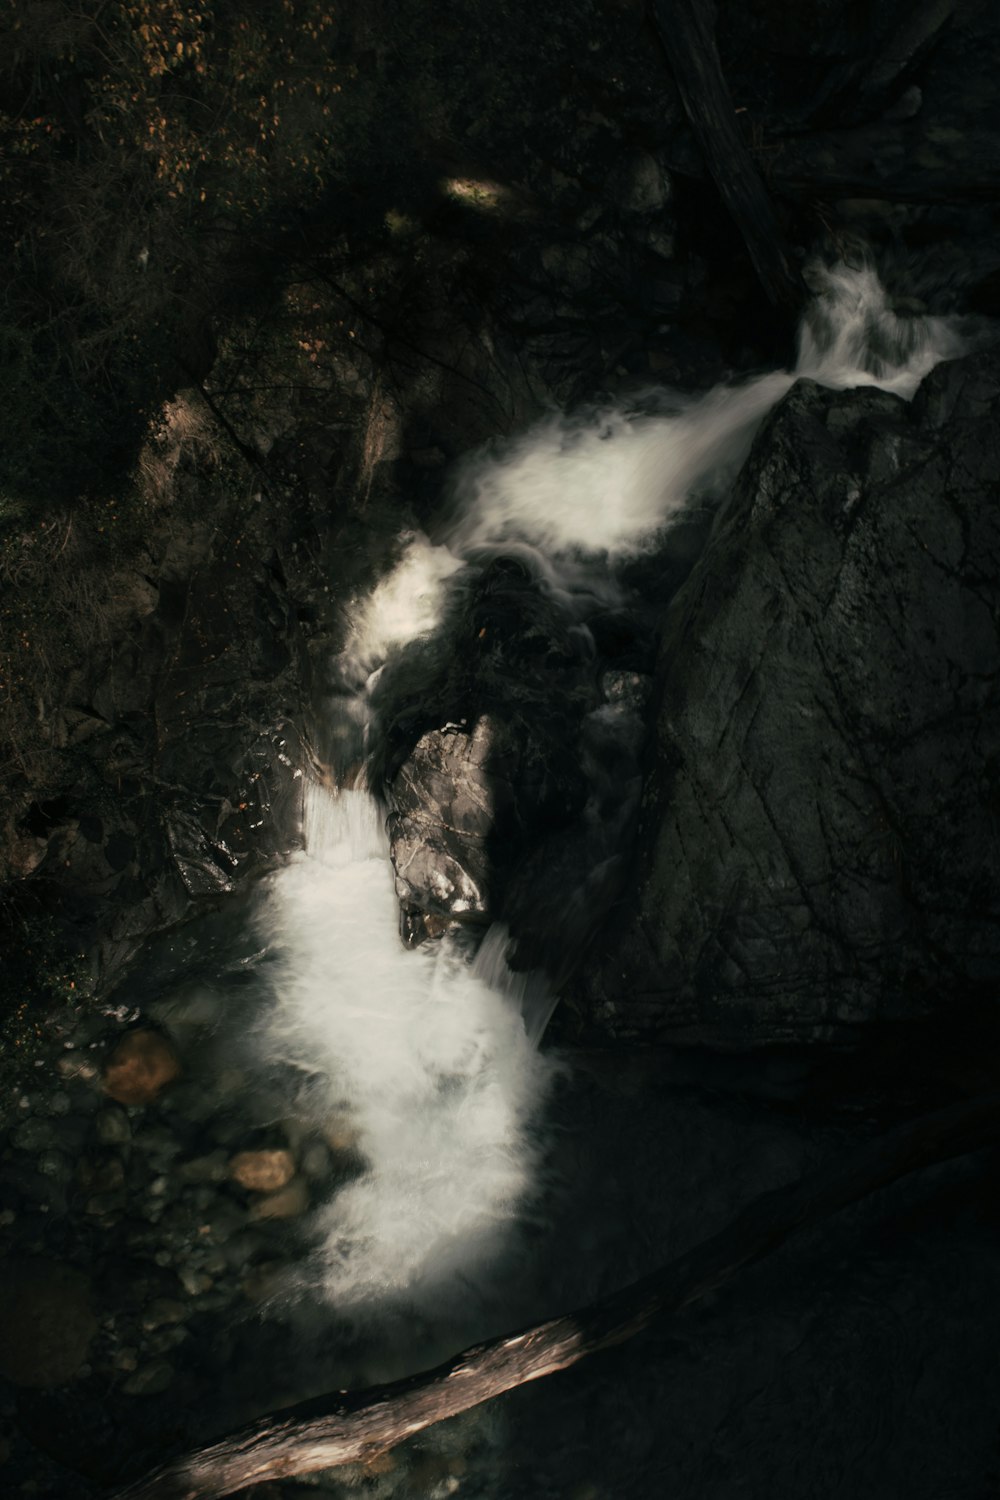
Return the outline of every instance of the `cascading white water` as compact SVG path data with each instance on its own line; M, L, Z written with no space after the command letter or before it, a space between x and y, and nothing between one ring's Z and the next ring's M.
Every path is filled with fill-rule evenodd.
M387 1292L428 1299L458 1271L468 1278L490 1260L498 1227L510 1223L530 1197L538 1152L532 1125L553 1075L553 1065L530 1044L520 1013L528 989L534 1016L547 1013L536 982L507 972L503 931L489 933L475 963L455 938L410 953L400 945L388 849L377 804L367 791L310 786L306 795L305 853L272 880L261 920L280 955L269 1045L313 1078L311 1109L340 1119L364 1160L365 1170L319 1213L324 1286L339 1307ZM946 319L896 319L874 272L839 267L814 273L817 296L803 326L796 371L771 373L691 399L676 400L671 415L633 418L609 411L584 424L553 417L491 459L478 459L463 471L459 513L443 545L411 534L398 565L357 608L340 665L342 680L355 690L343 709L363 731L371 688L389 653L437 627L454 575L496 551L529 553L542 587L575 610L583 598L614 597L607 561L648 548L693 493L741 462L763 417L801 375L836 388L869 383L908 397L933 364L961 350L959 331Z

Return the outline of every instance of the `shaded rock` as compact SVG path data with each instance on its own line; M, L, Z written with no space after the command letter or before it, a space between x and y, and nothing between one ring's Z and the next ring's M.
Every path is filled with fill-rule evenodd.
M131 1142L131 1127L129 1118L123 1109L112 1106L100 1110L95 1118L94 1126L96 1138L101 1144L111 1146L124 1146Z
M250 1150L240 1152L230 1159L229 1174L241 1186L248 1190L258 1192L272 1192L284 1188L293 1178L295 1171L294 1159L288 1149L274 1149Z
M183 1304L175 1299L164 1297L152 1299L142 1314L141 1327L148 1332L183 1322L187 1316L187 1310Z
M40 1388L64 1384L79 1375L98 1325L91 1306L91 1285L86 1275L72 1267L48 1261L7 1261L0 1268L0 1373L15 1385Z
M305 1212L309 1205L309 1196L307 1184L303 1178L297 1176L279 1190L268 1194L254 1202L250 1210L250 1217L255 1220L266 1219L284 1219L296 1217Z
M98 1074L98 1068L91 1058L84 1053L76 1050L70 1050L57 1060L56 1066L60 1075L67 1079L76 1079L86 1082L94 1080Z
M992 352L937 367L910 406L877 391L832 392L800 381L767 421L700 562L667 612L660 661L655 761L644 791L639 882L633 910L581 985L596 1025L620 1034L670 1036L727 1045L830 1037L864 1021L918 1014L937 1000L972 997L1000 971L1000 850L995 833L1000 801L1000 646L996 602L1000 565L1000 515L996 503L1000 359Z
M139 1029L129 1033L119 1042L105 1062L103 1080L104 1091L123 1105L138 1105L148 1103L181 1074L181 1064L175 1049L163 1034L149 1029Z
M13 1143L18 1149L28 1152L42 1151L55 1147L58 1143L58 1136L54 1127L47 1118L31 1117L17 1126L13 1133Z
M78 1185L84 1193L103 1195L116 1193L124 1187L125 1179L125 1170L121 1158L115 1155L85 1156L78 1161L75 1174Z

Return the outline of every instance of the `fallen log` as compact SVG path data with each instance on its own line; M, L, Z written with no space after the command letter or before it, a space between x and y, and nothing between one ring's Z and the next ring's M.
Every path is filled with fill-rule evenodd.
M715 39L704 0L653 0L649 8L651 19L672 70L687 115L715 185L742 238L764 292L773 306L794 314L806 298L804 283L790 258L766 190L739 129L733 102L725 81Z
M435 1368L393 1383L360 1391L330 1393L267 1415L218 1441L169 1462L118 1493L114 1500L211 1500L259 1483L371 1460L423 1429L526 1383L554 1373L632 1337L652 1321L684 1308L724 1284L740 1269L770 1253L794 1234L911 1172L1000 1141L1000 1091L916 1119L791 1184L754 1199L730 1225L677 1260L586 1308L471 1347Z

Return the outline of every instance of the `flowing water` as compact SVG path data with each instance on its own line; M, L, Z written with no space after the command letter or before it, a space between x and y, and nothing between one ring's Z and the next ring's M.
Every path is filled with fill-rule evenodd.
M543 977L509 969L507 929L495 924L478 942L462 931L410 952L402 946L383 810L367 781L386 693L412 649L443 631L451 600L498 557L517 558L588 650L594 613L627 597L629 564L656 549L692 503L710 506L740 465L764 417L802 375L836 388L870 384L908 398L936 362L962 350L962 332L946 319L897 319L873 271L838 267L813 271L816 298L803 324L797 365L693 397L663 391L654 405L550 418L501 450L461 466L449 521L436 536L401 537L398 564L352 610L334 677L327 778L305 777L302 850L257 889L229 971L246 970L238 1056L266 1099L257 1116L301 1139L323 1136L352 1167L316 1199L301 1229L295 1271L275 1280L263 1314L291 1329L299 1382L277 1389L256 1331L246 1334L246 1390L233 1416L321 1389L402 1375L475 1339L601 1294L717 1229L749 1194L786 1181L838 1145L837 1131L793 1129L739 1101L745 1079L736 1061L689 1065L666 1055L615 1064L556 1057L536 1045L553 1001ZM574 1500L659 1494L667 1474L691 1500L751 1494L725 1456L779 1438L789 1411L754 1408L777 1368L794 1383L805 1334L835 1342L840 1333L822 1321L826 1282L802 1270L805 1314L774 1314L782 1297L765 1281L743 1306L744 1322L682 1323L676 1342L608 1358L605 1387L580 1374L445 1425L416 1456L329 1481L322 1493L339 1494L342 1481L385 1496L569 1497ZM847 1308L871 1332L887 1373L901 1354L920 1365L932 1337L880 1310L896 1297L891 1256ZM793 1080L794 1064L756 1063L753 1088L778 1101ZM601 710L588 741L638 736L635 713ZM787 1493L810 1494L809 1439L792 1443ZM857 1402L845 1414L866 1453L878 1442L877 1412ZM187 964L234 943L208 922L189 941ZM938 1310L954 1338L972 1348L967 1308ZM712 1434L711 1451L692 1461L685 1421ZM585 816L614 824L622 805L594 795ZM878 1495L878 1488L850 1489L850 1475L815 1492ZM807 1365L801 1389L822 1390Z
M343 1114L365 1164L363 1174L319 1214L318 1277L337 1307L398 1293L430 1307L456 1275L482 1275L508 1227L530 1208L543 1150L536 1131L556 1065L528 1041L548 1012L541 986L505 969L503 936L495 929L475 957L461 938L450 937L410 954L399 945L391 871L378 802L364 789L311 785L306 796L305 852L268 883L258 920L266 943L280 953L271 1019L261 1044L309 1077L309 1109ZM621 410L546 421L496 456L471 460L458 477L456 511L442 541L411 535L396 568L358 605L338 669L352 689L340 699L341 729L364 742L371 720L370 698L387 658L437 630L456 580L498 555L529 554L536 577L584 631L590 608L620 592L616 563L655 546L694 494L716 490L744 459L760 421L802 375L836 388L870 383L908 398L937 361L961 350L961 334L948 319L898 319L872 269L814 271L817 297L804 322L795 371L770 373L693 398L672 397L668 415L631 417Z

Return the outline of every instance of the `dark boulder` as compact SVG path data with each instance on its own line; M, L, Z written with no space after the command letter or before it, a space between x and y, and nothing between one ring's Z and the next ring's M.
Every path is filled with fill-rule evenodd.
M991 350L935 369L910 405L873 389L837 393L800 381L767 421L699 562L667 611L659 659L655 743L643 796L638 884L576 987L586 1023L604 1034L682 1039L726 1046L846 1037L859 1022L916 1015L938 1003L984 997L1000 975L1000 657L997 586L1000 575L1000 356Z

